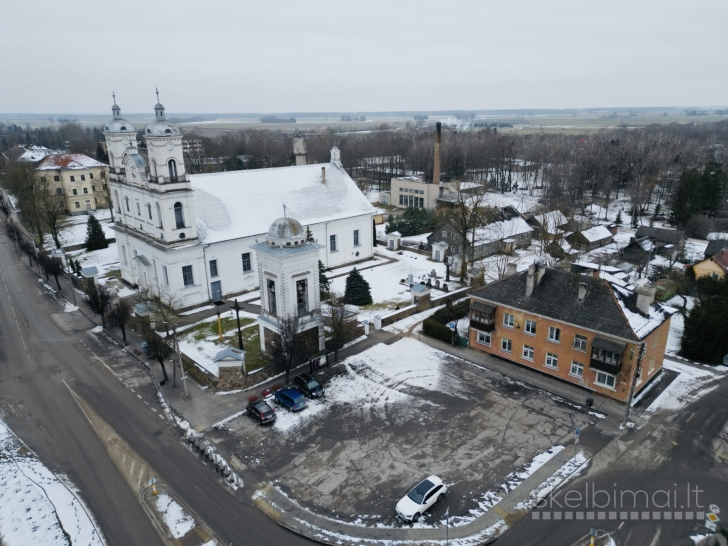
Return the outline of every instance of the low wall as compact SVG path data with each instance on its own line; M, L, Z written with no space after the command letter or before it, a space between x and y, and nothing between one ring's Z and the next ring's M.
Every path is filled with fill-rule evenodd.
M387 326L392 324L397 321L408 317L420 312L419 305L410 305L383 317L382 318L382 327Z

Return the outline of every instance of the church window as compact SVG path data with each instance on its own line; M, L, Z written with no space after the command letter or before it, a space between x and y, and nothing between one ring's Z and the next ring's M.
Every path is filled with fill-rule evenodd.
M173 182L177 182L177 165L175 160L171 159L168 164L169 168L169 170L170 180Z
M163 224L161 210L159 203L157 201L156 206L156 210L158 222L158 226L161 230L163 228Z
M152 215L152 211L151 204L148 203L147 205L148 217L150 220L153 219Z
M192 266L183 266L182 270L184 287L185 286L192 286L193 284L193 279Z
M151 164L151 170L152 176L156 178L157 176L157 174L156 163L154 159L152 159Z
M359 238L359 230L354 230L353 235L354 242L354 246L358 246L360 245Z
M333 252L337 251L336 239L336 235L330 235L330 251Z
M141 216L141 211L139 202L136 202L136 207L137 215L140 216Z
M297 313L299 317L308 313L308 301L307 284L307 280L303 279L296 282L297 308Z
M185 227L182 204L178 202L174 204L174 212L176 224L176 228L179 229Z
M272 315L276 315L277 310L276 307L276 298L275 281L268 279L267 281L268 301L269 313Z
M162 266L163 278L165 285L167 285L169 284L167 268L165 265Z
M130 212L130 202L128 197L125 197L125 201L126 207L127 212Z
M250 253L243 253L242 255L242 259L243 271L246 272L251 271L252 267L251 266L251 257Z
M121 213L121 209L120 205L119 196L117 191L114 191L114 199L116 203L117 212L120 213Z
M213 277L217 277L218 275L217 260L211 260L209 263L210 272L210 276Z

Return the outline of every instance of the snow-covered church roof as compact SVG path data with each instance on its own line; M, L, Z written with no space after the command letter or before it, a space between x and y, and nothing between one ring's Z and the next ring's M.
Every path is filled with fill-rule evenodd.
M288 216L295 218L304 226L335 220L363 215L374 214L375 210L343 168L338 162L329 163L195 175L190 175L196 214L198 237L205 244L267 233L271 218L279 218L285 204ZM322 168L325 168L325 180L322 180Z

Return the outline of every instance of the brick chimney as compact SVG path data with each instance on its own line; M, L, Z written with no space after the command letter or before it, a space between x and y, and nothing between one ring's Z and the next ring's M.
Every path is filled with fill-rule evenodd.
M545 272L545 265L542 263L536 263L529 265L527 276L526 291L526 296L529 297L533 292L535 288L540 282Z
M441 163L440 151L441 143L441 122L436 122L436 134L434 154L434 161L433 176L432 183L438 185L439 185L440 181Z
M506 277L514 275L517 273L517 262L509 262L507 265L505 275Z
M635 291L637 297L636 306L640 312L646 315L649 315L650 307L654 300L656 290L653 286L645 285L646 286L638 287Z
M581 283L580 281L578 289L578 300L582 302L585 298L587 291L587 287L586 283Z

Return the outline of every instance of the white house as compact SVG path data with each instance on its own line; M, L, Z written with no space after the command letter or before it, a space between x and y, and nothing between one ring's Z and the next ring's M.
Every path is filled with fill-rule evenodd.
M320 243L319 258L327 267L336 267L372 258L374 249L373 208L343 168L338 148L332 148L330 163L187 176L184 168L182 136L177 127L165 118L163 105L156 103L155 118L144 130L150 166L138 152L134 126L122 118L117 104L112 107L113 117L104 127L110 161L109 176L115 213L118 249L122 279L144 290L174 294L188 307L257 289L259 282L256 260L250 246L263 241L271 218L294 216L309 231L314 242Z

